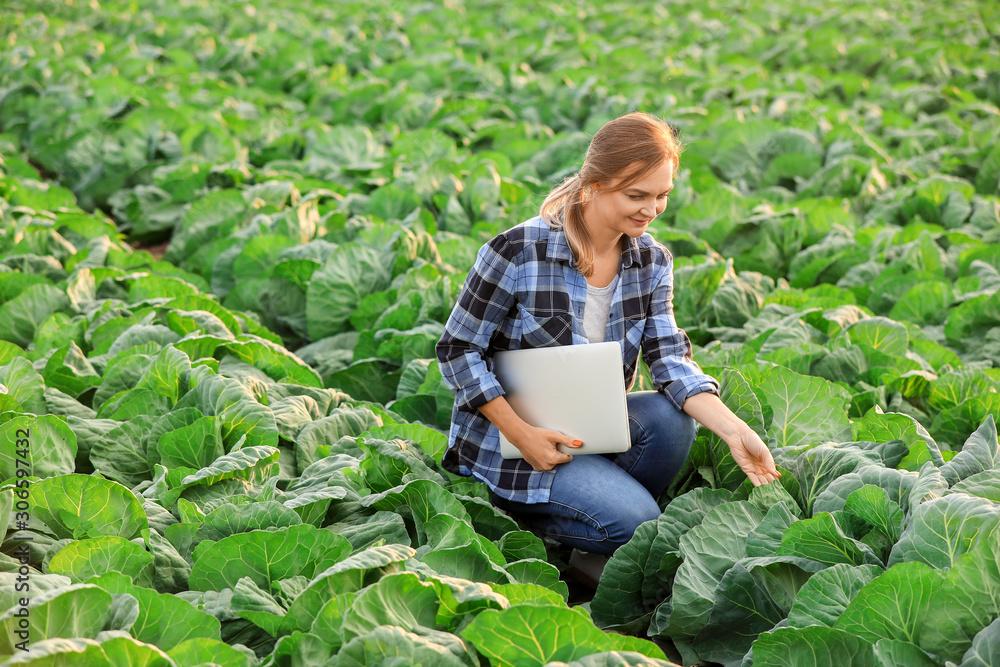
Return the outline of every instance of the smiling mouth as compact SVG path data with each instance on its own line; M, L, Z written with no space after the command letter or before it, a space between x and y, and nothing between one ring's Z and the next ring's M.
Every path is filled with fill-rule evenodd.
M644 225L649 223L651 221L648 219L641 219L643 220L632 218L628 218L635 223L637 224Z

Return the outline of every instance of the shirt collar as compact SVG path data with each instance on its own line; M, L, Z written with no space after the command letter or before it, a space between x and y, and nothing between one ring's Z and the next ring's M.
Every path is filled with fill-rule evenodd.
M550 227L546 253L546 260L552 262L557 261L572 262L573 258L572 251L569 245L563 228L561 227Z

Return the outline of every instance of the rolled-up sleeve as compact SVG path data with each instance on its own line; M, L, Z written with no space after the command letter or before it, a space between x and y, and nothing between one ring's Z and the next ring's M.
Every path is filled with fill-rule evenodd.
M476 409L504 393L496 377L486 364L486 351L498 325L506 315L515 301L516 275L516 263L512 261L511 249L501 234L480 248L475 264L469 272L457 302L445 325L445 331L436 346L436 354L444 382L456 393L456 405Z
M692 357L692 346L686 333L677 326L673 313L672 300L673 285L672 260L668 260L665 265L659 267L644 330L642 346L643 358L650 369L654 387L663 393L680 411L688 397L703 392L719 394L719 384L713 377L703 373Z

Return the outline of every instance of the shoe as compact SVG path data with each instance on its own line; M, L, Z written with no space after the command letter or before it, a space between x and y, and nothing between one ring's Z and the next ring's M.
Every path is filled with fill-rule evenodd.
M568 563L569 567L566 573L578 581L596 590L602 574L610 556L587 552L574 548L571 552Z

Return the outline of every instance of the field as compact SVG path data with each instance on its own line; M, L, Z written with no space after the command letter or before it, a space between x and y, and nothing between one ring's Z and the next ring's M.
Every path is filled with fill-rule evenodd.
M972 1L679 0L672 2L367 2L148 0L6 0L0 18L0 665L134 667L479 666L975 667L1000 664L1000 22L1000 3ZM695 359L722 383L723 399L768 442L783 477L753 489L718 438L702 429L684 470L659 500L664 511L611 558L592 600L582 603L565 576L567 549L527 531L489 503L488 488L439 467L454 399L434 360L434 347L481 243L534 214L550 187L578 168L590 136L606 121L636 108L662 117L678 129L685 146L675 192L650 231L674 255L675 315L695 345ZM653 388L646 369L634 389Z

